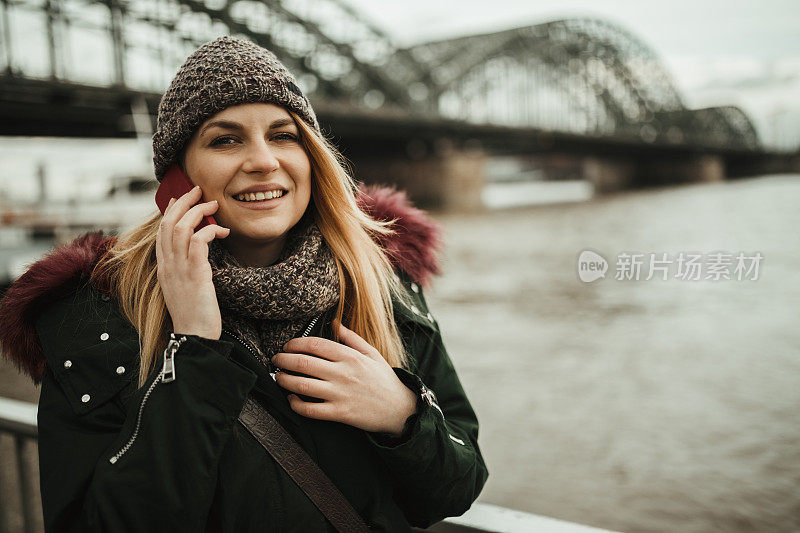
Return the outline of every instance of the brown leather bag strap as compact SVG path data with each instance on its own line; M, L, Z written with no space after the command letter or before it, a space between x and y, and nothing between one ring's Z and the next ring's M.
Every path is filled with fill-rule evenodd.
M305 451L267 410L252 398L248 397L238 418L239 422L243 425L283 468L337 530L342 533L368 533L370 530L361 517L333 483Z

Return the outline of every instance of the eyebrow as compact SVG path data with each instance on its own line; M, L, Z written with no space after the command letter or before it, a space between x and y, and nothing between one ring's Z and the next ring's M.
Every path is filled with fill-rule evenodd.
M207 130L213 127L218 127L226 129L241 131L244 127L238 122L226 120L217 120L211 122L204 127L199 136L203 136ZM269 129L274 129L290 125L294 125L294 121L290 118L282 118L274 121L270 124Z

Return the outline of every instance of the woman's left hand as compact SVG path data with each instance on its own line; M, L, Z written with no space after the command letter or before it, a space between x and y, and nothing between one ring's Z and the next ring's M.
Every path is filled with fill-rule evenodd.
M312 377L297 376L283 372L276 372L276 381L282 387L293 392L320 399L324 402L305 402L292 393L288 397L291 407L297 413L310 418L340 422L372 432L388 433L398 437L401 433L406 419L416 411L416 394L400 381L392 368L377 350L355 332L340 324L333 323L340 331L340 339L344 344L319 337L300 337L292 339L285 344L282 352L273 356L272 362L281 369L292 370Z

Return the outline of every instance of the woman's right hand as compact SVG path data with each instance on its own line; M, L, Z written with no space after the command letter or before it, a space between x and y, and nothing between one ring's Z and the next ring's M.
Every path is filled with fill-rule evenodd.
M216 200L193 205L202 198L202 192L198 186L176 199L172 199L165 210L156 238L157 278L176 334L190 334L213 339L220 339L222 326L220 311L212 278L212 271L208 258L208 243L215 238L223 238L229 235L230 229L210 224L195 232L194 230L205 215L211 215L219 208Z

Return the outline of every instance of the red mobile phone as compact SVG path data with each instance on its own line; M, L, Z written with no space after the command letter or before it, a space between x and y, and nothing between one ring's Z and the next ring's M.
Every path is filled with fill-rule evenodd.
M184 172L183 172L178 164L173 164L166 173L159 186L156 192L155 201L161 212L164 213L168 205L171 198L178 198L191 190L195 186ZM217 224L214 218L210 215L205 215L195 230L196 231L207 225L213 224ZM202 198L197 203L202 203Z

